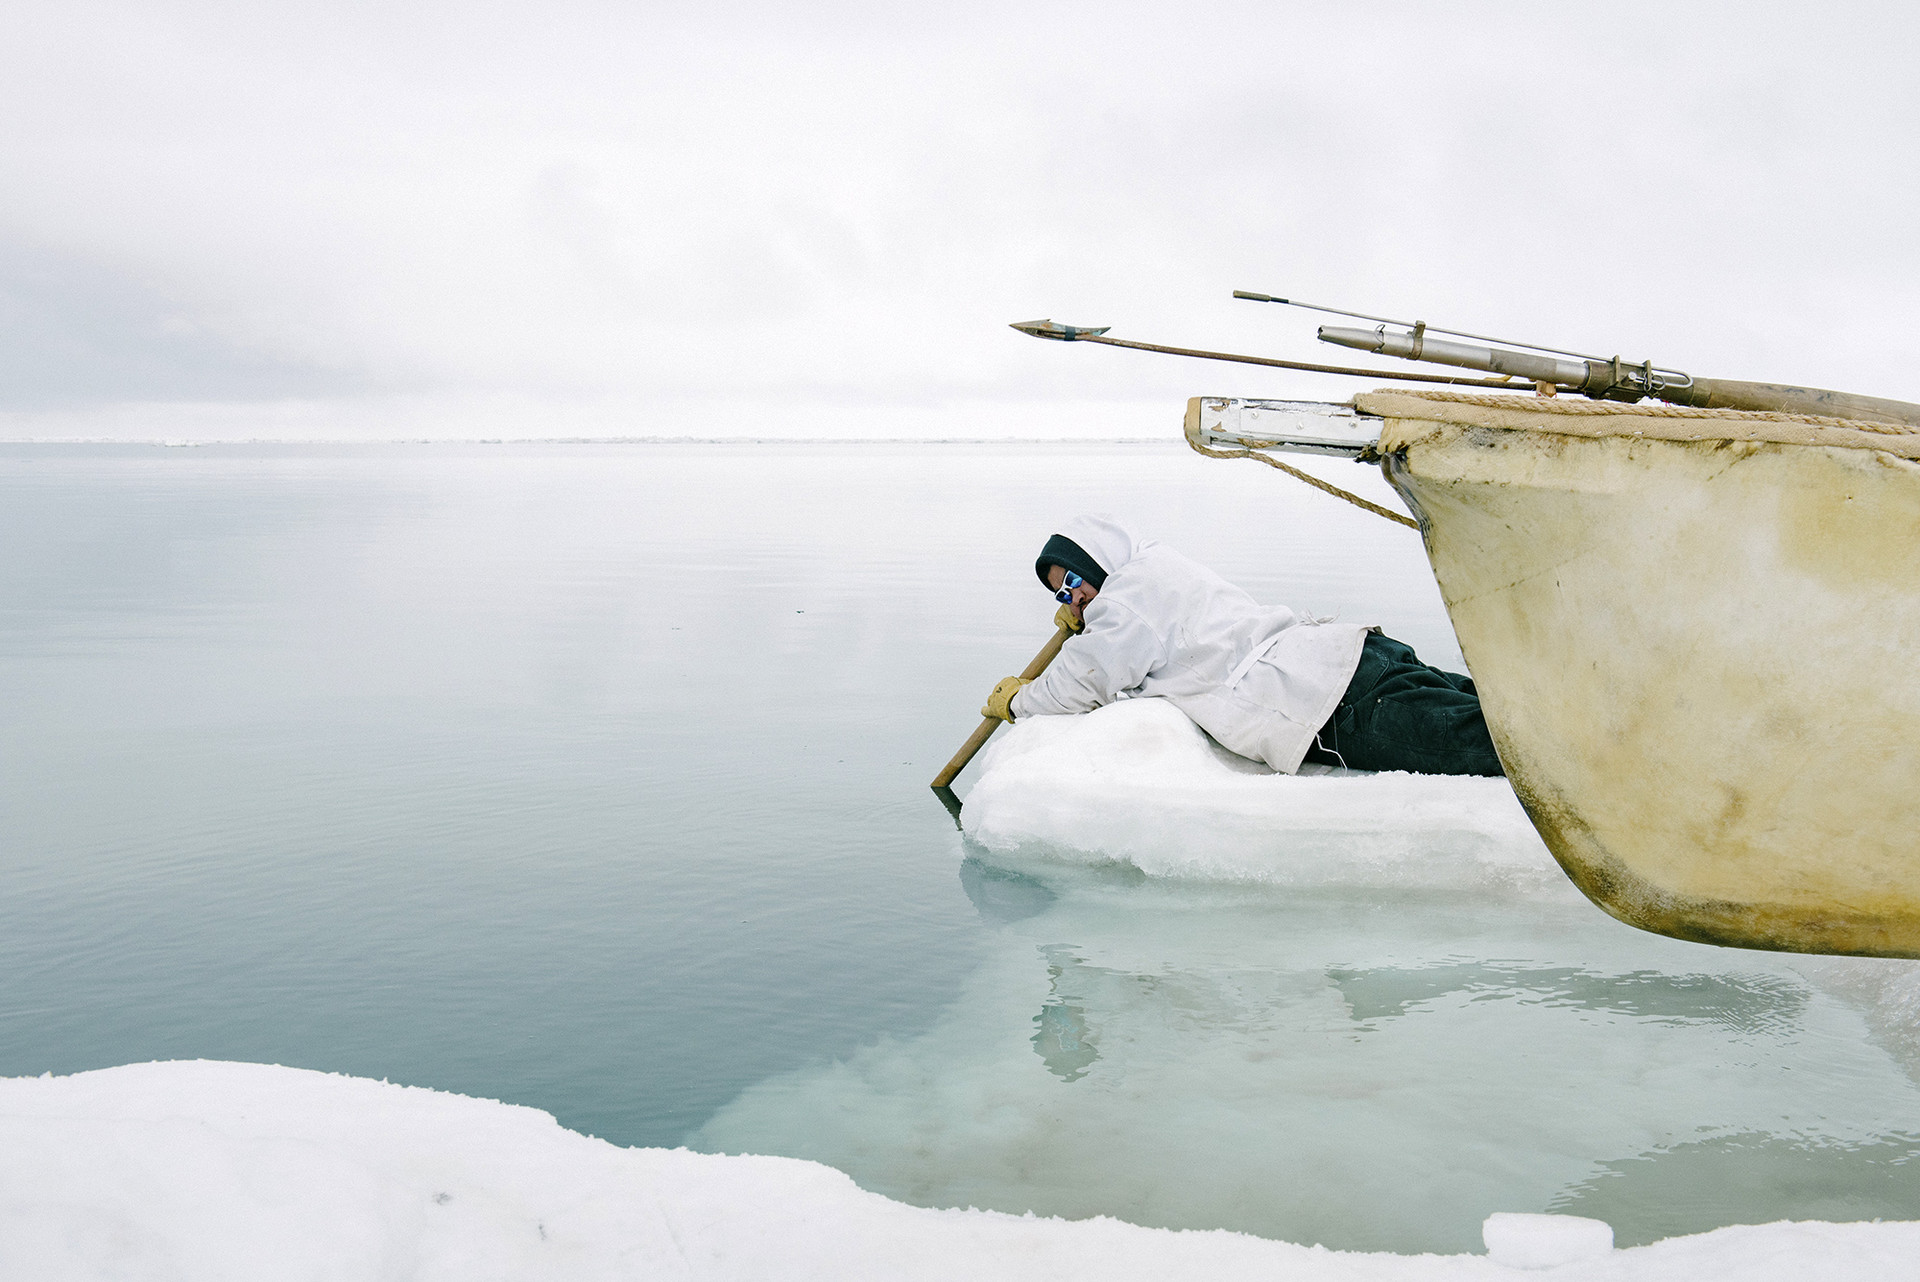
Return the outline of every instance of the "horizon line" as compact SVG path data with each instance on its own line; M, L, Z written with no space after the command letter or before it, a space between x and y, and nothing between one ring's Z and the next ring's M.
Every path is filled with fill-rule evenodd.
M198 448L211 446L422 445L446 446L475 445L918 445L1073 444L1132 444L1181 443L1180 436L1068 437L697 437L691 436L577 437L402 438L218 438L196 439L160 438L32 438L0 439L0 449L12 446L146 446L164 448Z

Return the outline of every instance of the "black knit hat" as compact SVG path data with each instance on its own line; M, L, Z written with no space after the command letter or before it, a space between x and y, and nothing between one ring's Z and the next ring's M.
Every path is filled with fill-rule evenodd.
M1043 585L1052 590L1048 580L1048 568L1056 564L1078 575L1097 591L1104 586L1106 572L1080 545L1062 535L1053 534L1045 545L1035 564L1036 572Z

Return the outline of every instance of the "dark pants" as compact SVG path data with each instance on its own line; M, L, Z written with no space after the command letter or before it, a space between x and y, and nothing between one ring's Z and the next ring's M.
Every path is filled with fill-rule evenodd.
M1307 761L1366 770L1500 776L1504 773L1489 734L1472 678L1445 672L1421 663L1411 646L1372 632L1365 639L1360 662L1343 697L1306 756Z

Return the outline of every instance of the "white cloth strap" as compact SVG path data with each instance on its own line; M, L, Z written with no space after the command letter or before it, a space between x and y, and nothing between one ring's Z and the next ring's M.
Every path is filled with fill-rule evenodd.
M1284 634L1287 629L1282 629L1254 646L1227 678L1225 686L1230 689L1238 685L1241 680L1261 658L1265 656Z

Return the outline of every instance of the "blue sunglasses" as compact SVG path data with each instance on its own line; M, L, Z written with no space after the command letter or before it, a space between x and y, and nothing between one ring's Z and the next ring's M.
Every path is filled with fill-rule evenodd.
M1054 592L1055 599L1062 603L1070 603L1073 590L1082 585L1085 581L1082 577L1071 571L1065 571L1062 588Z

